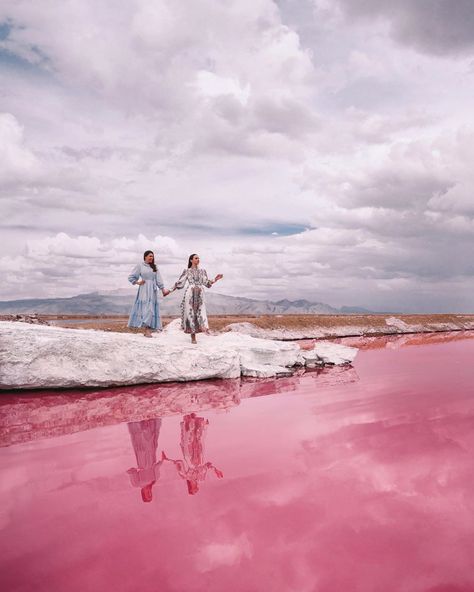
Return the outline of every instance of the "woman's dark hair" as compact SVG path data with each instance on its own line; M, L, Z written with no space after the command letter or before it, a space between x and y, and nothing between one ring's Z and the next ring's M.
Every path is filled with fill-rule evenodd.
M196 254L197 253L194 253L190 255L188 261L188 268L191 268L192 264L192 260Z
M149 250L148 250L144 252L143 259L145 260L146 257L150 254L154 255L153 251ZM154 260L153 258L153 262L149 264L155 273L157 270Z

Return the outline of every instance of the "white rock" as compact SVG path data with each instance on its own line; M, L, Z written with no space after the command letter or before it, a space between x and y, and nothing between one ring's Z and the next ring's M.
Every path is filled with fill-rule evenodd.
M128 385L146 383L201 380L211 378L236 378L242 375L271 377L289 373L288 368L304 364L305 360L298 345L294 343L266 340L229 332L214 336L198 335L198 345L191 345L189 336L179 330L179 321L175 321L162 333L149 340L140 335L63 328L7 322L0 322L0 388L43 388ZM329 349L325 357L328 363L347 363L347 358L334 350L334 360ZM328 344L333 347L358 350Z
M193 346L183 346L170 340L146 339L141 335L126 334L81 330L3 322L0 326L0 387L5 388L35 388L91 386L104 386L217 378L235 378L240 376L240 359L238 353L229 348L219 350Z
M278 328L274 329L261 328L249 322L243 322L239 323L231 323L226 328L229 332L242 334L265 339L282 340L280 341L291 340L314 339L319 339L327 337L337 337L361 335L372 331L370 327L363 327L351 325L346 326L326 327L306 327L299 329Z
M398 331L403 332L401 333L410 331L410 325L409 325L403 321L403 320L393 316L385 319L385 322L387 326L396 328Z
M296 343L275 341L266 339L256 338L242 334L226 332L214 335L198 335L199 346L203 346L208 350L214 350L231 349L239 354L243 376L256 376L250 373L254 367L257 372L262 365L288 368L305 364L301 349ZM180 330L180 320L174 320L165 328L164 333L167 337L184 344L188 344L190 338ZM266 377L275 376L275 373L271 374L268 368L265 374Z
M338 365L351 364L354 360L357 354L358 350L357 348L347 346L329 342L321 342L323 341L315 343L314 351L324 364L331 364Z
M314 349L310 350L304 350L302 353L305 363L306 368L314 368L318 366L323 366L323 361L318 355Z
M293 370L290 368L281 366L266 364L258 364L254 363L247 366L245 363L241 365L242 376L258 378L289 377L293 375Z

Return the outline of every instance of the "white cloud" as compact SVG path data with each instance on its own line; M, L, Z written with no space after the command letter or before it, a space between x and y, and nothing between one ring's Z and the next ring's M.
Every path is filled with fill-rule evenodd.
M232 78L228 78L220 77L213 73L205 70L197 71L196 80L196 86L202 95L209 97L229 96L233 97L243 105L244 105L248 102L250 91L250 87L247 83L246 88L242 88L238 81Z
M103 258L105 253L104 247L101 245L101 241L95 237L80 236L75 238L69 237L66 233L61 233L53 237L48 237L41 240L27 241L27 257L34 258L44 258L60 256L61 257L74 259L91 258Z
M4 188L19 178L23 180L39 178L41 169L40 164L34 153L25 146L23 128L12 114L8 113L0 113L0 182Z
M190 252L200 251L207 265L227 274L221 291L263 298L304 297L336 305L351 304L397 309L422 306L428 287L436 293L430 301L433 308L470 307L473 200L471 104L474 82L465 53L469 39L451 48L439 29L436 52L416 28L418 12L403 1L391 17L382 2L374 20L358 1L350 10L346 2L243 0L220 4L210 0L196 4L141 0L118 5L90 0L37 3L3 1L0 18L10 29L0 48L0 214L6 239L0 267L10 280L0 288L0 299L93 291L104 278L104 262L115 261L118 265L106 267L111 287L120 287L129 267L149 245L159 251L164 273L174 278ZM399 24L402 13L408 15L411 33L419 40L400 43ZM444 24L448 32L460 24L450 21ZM439 52L460 58L439 60ZM24 271L32 274L35 282L25 282ZM345 18L351 9L357 18Z
M200 548L196 556L196 561L197 567L200 572L208 572L223 566L230 566L238 564L243 560L251 559L253 554L252 545L245 534L243 534L231 541L221 542L215 542L204 545Z

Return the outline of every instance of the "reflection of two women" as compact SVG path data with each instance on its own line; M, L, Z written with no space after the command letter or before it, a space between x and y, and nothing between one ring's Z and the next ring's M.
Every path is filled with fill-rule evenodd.
M194 495L199 491L199 483L205 480L208 471L212 470L218 478L222 478L224 474L210 462L204 462L204 437L209 421L192 413L184 416L181 422L181 436L180 443L183 459L171 459L163 452L159 462L156 458L158 441L161 425L161 419L154 419L128 423L128 427L138 466L127 471L129 475L132 486L141 488L142 501L149 503L152 499L152 488L159 478L161 465L166 461L173 463L179 476L186 481L189 494Z

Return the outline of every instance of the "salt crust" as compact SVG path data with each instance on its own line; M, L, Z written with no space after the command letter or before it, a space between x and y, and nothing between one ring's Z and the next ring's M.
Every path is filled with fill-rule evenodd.
M474 322L467 321L454 323L450 322L435 322L423 324L409 324L393 315L385 319L385 327L355 324L345 325L336 325L332 327L307 327L300 329L287 329L283 328L269 329L261 328L249 322L233 323L225 327L228 331L265 339L286 340L309 339L319 339L339 337L401 334L424 333L444 331L474 330Z
M317 343L312 351L303 351L294 343L263 339L233 332L228 332L210 336L199 334L197 345L192 345L188 336L179 330L179 321L173 321L159 334L148 340L143 335L72 329L0 321L0 388L62 388L125 385L179 381L190 381L214 378L236 378L242 376L262 377L285 376L295 367L331 364L351 364L358 349L331 343Z

